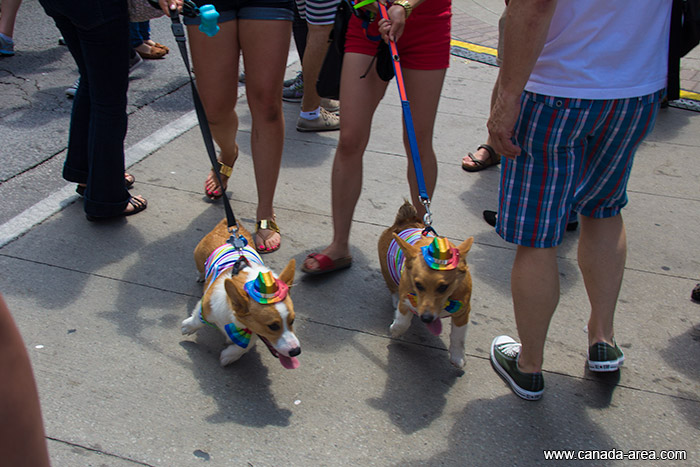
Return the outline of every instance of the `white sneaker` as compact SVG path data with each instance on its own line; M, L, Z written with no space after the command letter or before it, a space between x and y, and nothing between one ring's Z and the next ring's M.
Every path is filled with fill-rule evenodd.
M321 98L320 101L320 106L322 107L329 112L334 113L338 112L340 109L340 105L339 100L325 98Z
M339 115L329 112L322 107L320 109L320 115L316 119L310 120L300 117L297 119L296 129L301 132L314 132L339 130L340 126L340 119Z

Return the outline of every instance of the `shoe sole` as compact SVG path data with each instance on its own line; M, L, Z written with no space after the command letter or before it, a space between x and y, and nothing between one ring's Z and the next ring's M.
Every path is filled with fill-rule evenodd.
M492 341L490 357L492 365L496 371L509 385L515 394L525 400L534 401L541 399L543 391L535 392L525 390L518 386L507 372L497 361L494 354L495 347Z
M601 362L588 360L588 366L590 371L597 372L613 372L618 371L623 364L624 360L624 356L616 360L606 361Z
M282 100L286 102L299 103L302 101L302 97L297 98L293 98L283 97Z
M296 130L300 132L315 132L334 131L338 131L340 127L336 128L317 128L312 129L306 128L301 128L297 126Z

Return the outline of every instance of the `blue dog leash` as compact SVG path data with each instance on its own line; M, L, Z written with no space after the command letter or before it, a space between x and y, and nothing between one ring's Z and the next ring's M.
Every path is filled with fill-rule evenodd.
M425 228L422 235L430 233L437 235L432 225L432 215L430 209L430 199L427 192L413 121L410 105L406 93L397 47L395 42L390 40L389 45L392 57L392 61L403 112L403 118L408 140L419 192L420 201L424 205L426 212L424 219ZM381 17L388 20L388 14L386 6L378 1L378 4Z

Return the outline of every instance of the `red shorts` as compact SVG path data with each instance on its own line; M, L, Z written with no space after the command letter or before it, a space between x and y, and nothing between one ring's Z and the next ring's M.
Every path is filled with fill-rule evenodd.
M404 32L397 43L401 65L409 69L426 70L445 69L449 67L450 56L451 26L451 0L427 0L414 9L406 23ZM377 53L378 42L370 40L367 36L374 37L379 35L377 26L378 20L370 23L366 32L362 25L362 21L353 15L349 22L345 45L345 52L358 53L373 56Z

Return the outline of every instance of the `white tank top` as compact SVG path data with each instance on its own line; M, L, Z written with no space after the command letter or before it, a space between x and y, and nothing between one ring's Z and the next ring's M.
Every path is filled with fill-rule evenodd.
M526 91L558 97L590 99L620 99L648 95L666 87L668 58L671 0L559 0L548 34L545 46L526 86Z

